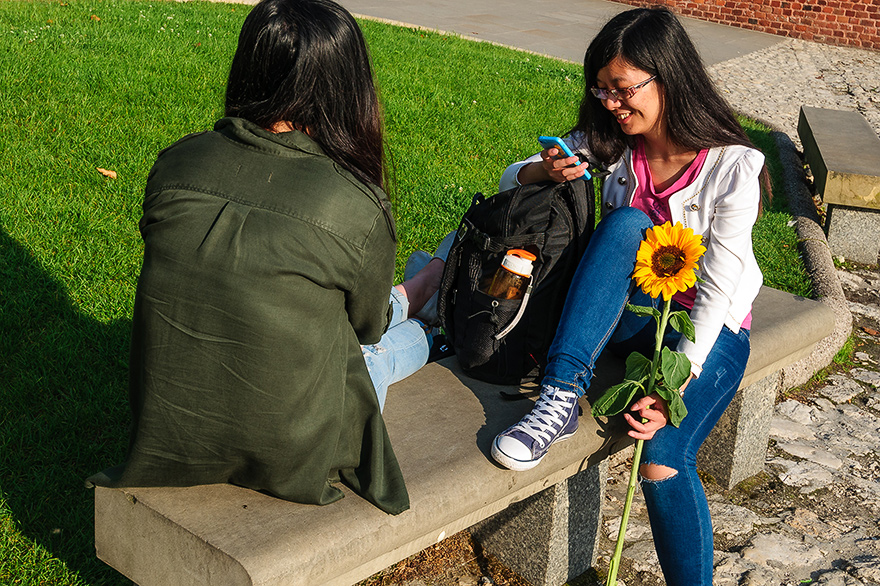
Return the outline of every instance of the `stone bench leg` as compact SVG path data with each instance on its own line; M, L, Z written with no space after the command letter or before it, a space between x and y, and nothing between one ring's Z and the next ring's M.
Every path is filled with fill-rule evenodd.
M826 222L827 237L830 250L834 256L842 256L848 260L860 263L872 265L878 263L878 255L880 255L880 210L865 209L829 204Z
M607 475L607 461L599 463L510 507L471 528L471 533L484 549L506 566L536 586L559 586L584 573L594 565L598 548L601 507Z
M746 387L739 389L733 400L698 452L697 462L698 468L708 473L721 485L727 488L731 488L743 480L762 471L764 466L769 438L769 431L780 380L780 373L776 372Z

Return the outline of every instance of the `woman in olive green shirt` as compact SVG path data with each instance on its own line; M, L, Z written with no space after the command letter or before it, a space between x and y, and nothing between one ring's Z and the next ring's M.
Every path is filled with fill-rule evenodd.
M394 273L396 233L386 194L380 114L367 51L359 28L348 12L329 0L262 0L244 22L229 75L225 117L210 131L187 136L161 153L148 178L140 227L146 248L134 308L130 368L130 396L133 420L127 463L93 478L96 483L117 486L177 486L231 482L297 502L326 504L341 498L340 481L385 511L396 515L409 507L408 495L385 428L362 348L378 344L391 319L390 290ZM442 262L432 260L415 281L395 291L400 323L437 288ZM409 361L417 369L427 358L427 340L419 322L410 324L423 357Z

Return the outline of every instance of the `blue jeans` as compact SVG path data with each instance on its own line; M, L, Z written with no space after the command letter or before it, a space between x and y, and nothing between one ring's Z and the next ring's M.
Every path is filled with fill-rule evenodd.
M414 373L427 363L431 343L430 334L427 334L418 320L408 319L409 301L398 289L392 288L390 297L393 313L388 329L377 344L362 346L363 356L379 401L381 411L384 407L388 387Z
M642 462L667 466L676 472L662 480L641 479L656 548L667 584L674 586L681 584L711 586L713 565L712 527L706 497L696 471L696 452L732 399L741 381L749 354L749 333L745 329L735 334L724 326L704 365L701 376L690 381L683 398L689 413L679 428L667 425L645 443ZM635 349L650 357L653 353L655 325L653 318L640 317L623 309L626 303L659 306L659 300L651 299L635 286L631 277L639 244L651 222L643 212L634 208L619 208L601 221L579 265L568 293L560 324L549 352L549 360L543 383L571 389L582 395L589 386L596 360L606 347L625 356ZM681 335L670 329L663 342L674 348Z

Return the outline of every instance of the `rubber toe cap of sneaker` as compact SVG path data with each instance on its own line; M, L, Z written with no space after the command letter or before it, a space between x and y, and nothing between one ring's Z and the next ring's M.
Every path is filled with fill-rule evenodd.
M497 437L493 443L492 450L492 455L499 463L512 470L527 470L537 465L540 459L534 459L530 449L520 441L514 438L502 435Z

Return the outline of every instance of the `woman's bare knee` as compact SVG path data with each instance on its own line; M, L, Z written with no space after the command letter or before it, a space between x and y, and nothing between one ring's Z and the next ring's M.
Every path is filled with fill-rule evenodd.
M677 475L678 471L672 468L666 466L655 464L644 464L640 466L640 474L644 479L651 480L663 480L671 478Z

